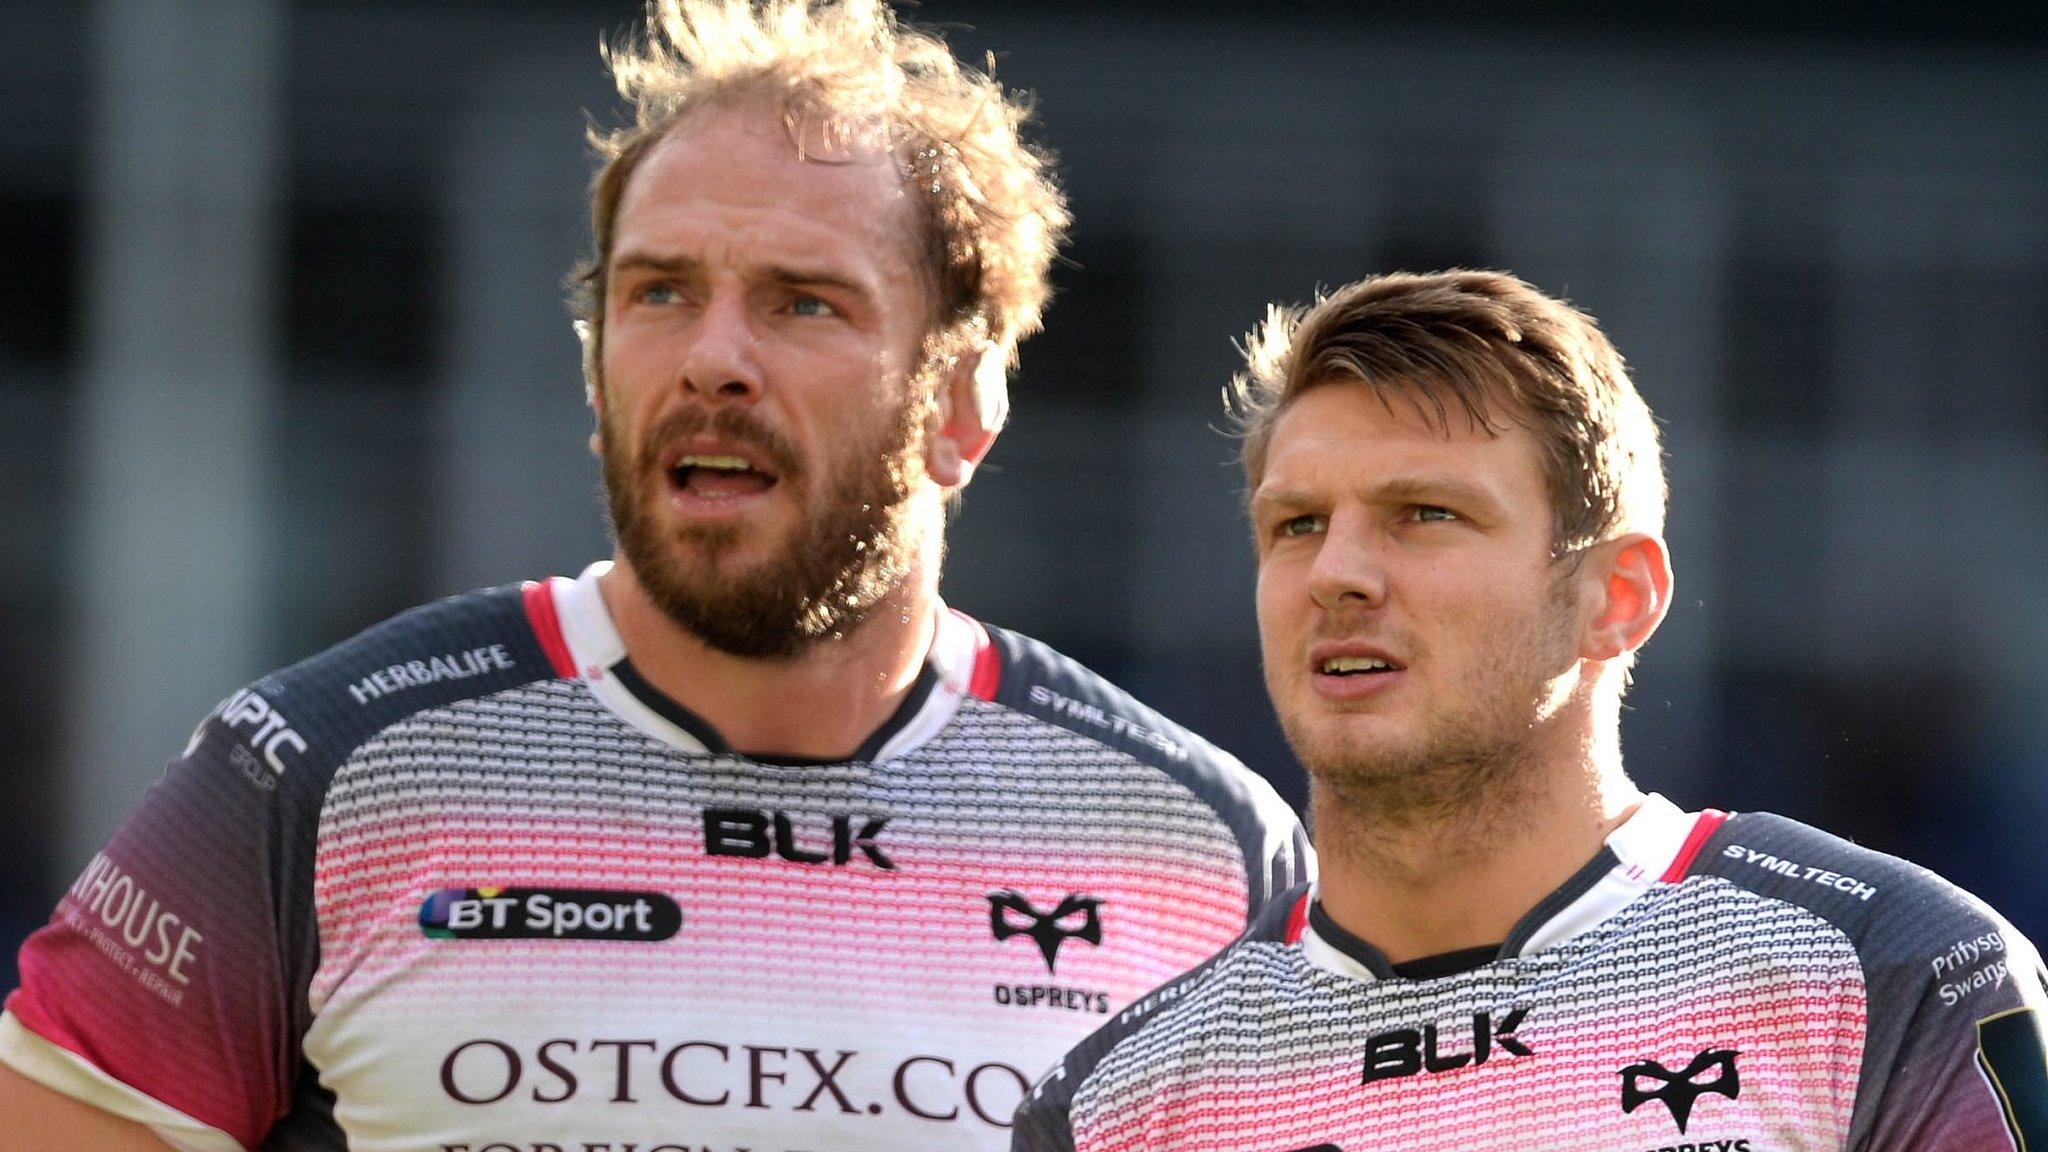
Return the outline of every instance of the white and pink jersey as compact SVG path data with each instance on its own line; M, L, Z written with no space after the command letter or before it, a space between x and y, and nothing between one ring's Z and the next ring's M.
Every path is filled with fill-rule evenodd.
M859 753L842 763L775 763L744 757L636 673L596 591L598 567L580 578L474 593L410 612L227 699L21 952L22 983L0 1017L0 1060L49 1085L146 1124L182 1149L354 1149L360 1152L841 1152L1000 1149L1027 1084L1113 1013L1232 940L1272 895L1304 879L1310 864L1300 825L1262 779L1043 645L948 612L911 699Z
M1652 795L1583 870L1528 914L1500 946L1396 965L1325 915L1311 887L1273 904L1246 935L1207 965L1147 996L1092 1037L1035 1087L1014 1128L1016 1152L1918 1152L2018 1152L2048 1148L2048 977L2033 946L1983 905L1924 870L1770 814L1687 813Z

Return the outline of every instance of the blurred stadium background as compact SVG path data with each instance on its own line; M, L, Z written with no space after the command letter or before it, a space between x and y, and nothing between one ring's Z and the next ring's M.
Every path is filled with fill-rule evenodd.
M1896 4L1505 4L1433 0L1263 6L1204 3L929 3L908 13L1040 97L1044 139L1060 153L1079 221L1044 335L1025 345L1012 426L964 503L945 580L954 604L1054 641L1302 794L1259 687L1247 544L1217 394L1261 305L1381 269L1510 268L1599 315L1666 425L1680 603L1642 665L1625 724L1630 769L1685 805L1775 809L1916 859L1981 892L2040 941L2048 923L2048 514L2048 31L2033 10ZM606 548L561 277L583 250L584 117L616 117L595 46L639 16L635 0L0 0L0 621L0 990L13 985L13 950L209 706L243 682L419 601L480 584L575 571Z

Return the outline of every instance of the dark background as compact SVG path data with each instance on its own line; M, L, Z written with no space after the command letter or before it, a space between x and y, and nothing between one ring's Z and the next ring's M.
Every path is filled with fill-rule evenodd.
M1012 422L955 524L945 592L958 607L1046 638L1237 752L1297 799L1302 787L1262 698L1251 609L1252 569L1218 394L1261 307L1377 270L1507 267L1599 315L1665 425L1679 606L1644 658L1624 723L1630 771L1687 807L1771 808L1924 862L1987 897L2038 940L2048 925L2039 814L2048 794L2048 29L2018 6L1557 3L1204 4L932 3L908 13L1040 98L1042 138L1061 154L1078 222L1044 335L1025 345ZM585 121L617 118L595 48L638 18L635 2L0 1L0 800L0 989L13 985L12 952L202 714L233 687L419 601L480 584L574 571L607 550L560 278L584 248Z

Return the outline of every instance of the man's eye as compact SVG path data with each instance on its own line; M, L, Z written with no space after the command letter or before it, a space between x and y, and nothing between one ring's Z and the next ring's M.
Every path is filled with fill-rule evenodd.
M1437 506L1418 506L1413 510L1415 519L1422 522L1450 522L1462 519L1458 514L1448 509Z
M671 285L663 283L655 283L642 286L634 291L633 297L637 302L651 304L666 304L678 302L681 294Z
M1298 537L1310 535L1322 531L1325 520L1319 515L1305 514L1292 517L1282 521L1278 527L1278 534L1283 537Z
M836 311L829 303L815 296L800 295L791 299L790 308L794 314L802 316L827 316L836 315Z

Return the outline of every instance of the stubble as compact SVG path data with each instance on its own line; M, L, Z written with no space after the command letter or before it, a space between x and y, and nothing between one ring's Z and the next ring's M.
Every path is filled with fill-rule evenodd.
M1537 777L1547 737L1543 726L1561 703L1557 674L1571 665L1575 622L1572 581L1562 573L1544 594L1541 606L1511 629L1494 632L1473 672L1415 736L1403 742L1373 743L1339 733L1326 735L1305 717L1281 712L1282 727L1313 782L1314 820L1321 832L1336 821L1351 826L1343 838L1361 848L1388 836L1428 830L1476 848L1487 839L1513 833L1519 815L1541 790Z

